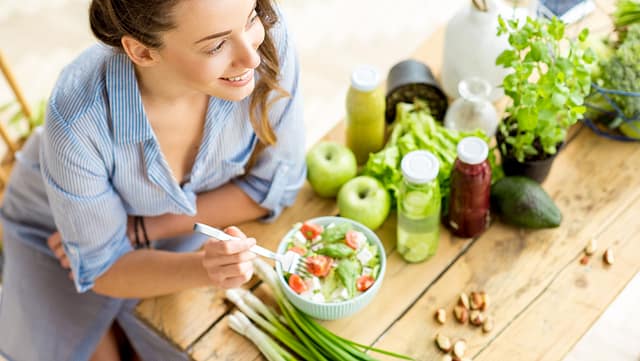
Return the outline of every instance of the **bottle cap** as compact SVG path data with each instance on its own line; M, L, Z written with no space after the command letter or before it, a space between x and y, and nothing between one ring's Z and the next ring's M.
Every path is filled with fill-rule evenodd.
M377 88L380 83L381 79L380 73L377 69L372 66L368 65L360 65L353 70L351 77L351 86L356 89L362 91L371 91Z
M404 177L409 183L418 184L423 184L431 181L437 177L439 170L439 161L430 151L419 150L421 151L412 151L404 156L401 162L401 169Z
M457 145L457 153L458 157L462 162L473 165L482 163L487 159L488 153L488 146L486 142L480 138L472 136L463 138Z

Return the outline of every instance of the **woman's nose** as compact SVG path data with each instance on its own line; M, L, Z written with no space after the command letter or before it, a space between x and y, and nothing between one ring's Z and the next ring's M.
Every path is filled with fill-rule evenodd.
M237 67L246 68L257 68L260 63L261 59L259 54L257 50L258 46L257 47L249 36L245 35L240 42L240 45L238 46L234 61Z

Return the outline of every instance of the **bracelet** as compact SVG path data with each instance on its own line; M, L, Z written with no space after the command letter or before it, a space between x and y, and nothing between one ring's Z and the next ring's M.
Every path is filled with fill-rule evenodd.
M138 233L138 225L140 220L138 216L135 216L134 219L134 226L135 244L135 248L139 248L140 246L140 241Z
M144 221L144 219L142 216L138 216L139 220L139 225L140 223L143 233L144 241L144 245L146 248L150 248L150 242L146 229Z

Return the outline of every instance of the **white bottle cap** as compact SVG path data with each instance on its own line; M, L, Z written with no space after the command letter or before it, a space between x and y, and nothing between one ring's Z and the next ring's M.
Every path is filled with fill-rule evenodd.
M367 92L376 89L380 83L381 79L380 73L377 69L372 66L368 65L360 65L353 70L351 77L351 86L358 90Z
M420 150L418 151L412 151L404 156L401 162L401 169L404 177L409 183L418 184L423 184L431 181L437 177L439 170L439 160L429 151Z
M472 136L463 138L457 145L457 153L458 157L462 162L473 165L482 163L487 159L488 153L488 146L486 142L480 138Z

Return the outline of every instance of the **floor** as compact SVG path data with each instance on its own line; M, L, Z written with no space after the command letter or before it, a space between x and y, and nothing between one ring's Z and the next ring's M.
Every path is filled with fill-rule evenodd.
M467 1L405 0L394 2L386 0L280 0L296 39L302 67L302 85L305 96L305 125L307 132L307 144L312 145L344 115L344 96L348 87L350 70L357 64L370 63L384 72L415 49L417 45ZM0 0L0 41L1 47L28 99L32 103L47 97L61 68L94 41L88 29L87 10L88 0ZM565 361L599 361L603 360L640 361L640 275L637 275L565 359ZM0 106L10 99L12 93L0 82Z

